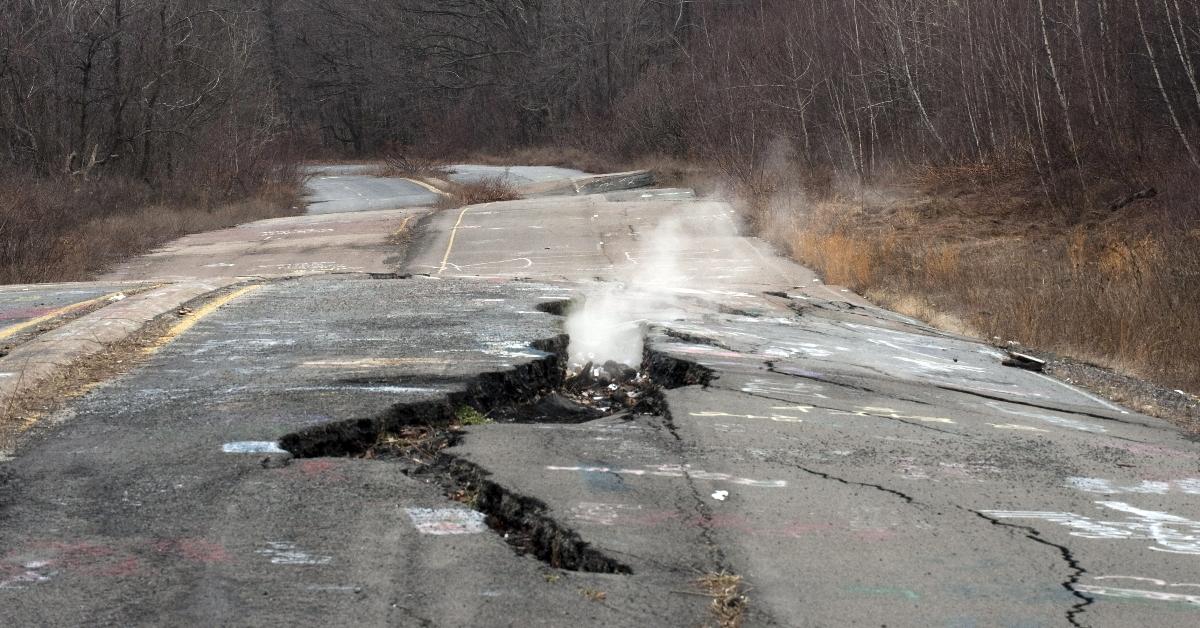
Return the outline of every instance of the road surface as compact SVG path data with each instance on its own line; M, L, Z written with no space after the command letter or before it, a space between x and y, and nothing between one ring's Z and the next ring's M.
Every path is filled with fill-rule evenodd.
M435 205L441 196L436 190L411 179L378 177L371 174L372 166L326 166L311 169L308 182L309 194L307 200L309 214L330 214Z
M117 624L498 626L717 626L699 577L725 572L745 579L745 626L1193 626L1200 622L1200 446L1171 427L1035 373L1003 367L996 349L881 310L738 233L729 205L677 195L619 193L495 203L423 215L397 276L349 272L253 282L149 353L138 367L88 393L28 432L0 475L0 613L7 625ZM443 449L413 454L473 468L471 483L449 492L443 476L408 459L336 455L379 445L380 432L434 412L445 399L503 402L551 379L562 348L563 321L547 303L579 301L641 285L649 354L658 362L708 376L671 380L658 414L625 414L579 423L536 422L470 425ZM582 540L605 569L575 570L551 566L579 548ZM489 529L480 513L503 494L509 528ZM534 554L519 555L504 539L530 546Z

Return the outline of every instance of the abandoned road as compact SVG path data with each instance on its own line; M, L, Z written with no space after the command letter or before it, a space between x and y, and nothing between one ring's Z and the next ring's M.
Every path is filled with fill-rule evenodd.
M1164 422L1129 411L1041 374L1002 366L998 350L880 309L773 252L763 241L739 235L731 206L674 189L568 194L434 211L429 200L398 206L393 183L360 186L365 205L325 203L311 215L187 238L120 268L99 285L0 288L0 325L16 325L127 286L211 281L220 291L164 310L171 329L129 358L136 366L87 390L52 415L30 419L0 472L0 625L72 625L733 626L1196 626L1200 618L1200 445ZM605 385L568 400L563 375L569 350L563 318L609 298L635 315L645 338L646 403L605 412ZM740 599L697 584L721 574L741 577ZM0 383L21 379L20 365L0 356ZM44 333L63 334L133 296ZM526 177L544 192L555 182Z

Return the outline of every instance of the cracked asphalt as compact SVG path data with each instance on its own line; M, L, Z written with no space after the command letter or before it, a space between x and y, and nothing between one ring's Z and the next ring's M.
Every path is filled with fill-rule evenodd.
M0 619L4 625L148 625L685 626L714 625L696 578L723 570L745 578L748 626L1196 626L1200 620L1200 447L1163 421L1139 415L1039 374L1003 367L997 350L872 306L734 231L729 206L679 195L618 194L515 201L433 213L418 225L400 280L350 273L271 281L206 317L128 374L96 388L35 429L0 471ZM276 443L303 430L395 417L412 404L463 392L484 375L550 359L529 344L562 334L562 320L537 305L582 297L655 261L645 246L655 226L678 215L701 227L671 252L686 283L649 323L648 350L712 369L711 382L665 390L666 414L611 417L580 424L487 424L470 426L443 454L476 464L507 491L544 503L549 517L634 573L619 575L566 571L517 552L435 482L396 460L332 457L290 458Z

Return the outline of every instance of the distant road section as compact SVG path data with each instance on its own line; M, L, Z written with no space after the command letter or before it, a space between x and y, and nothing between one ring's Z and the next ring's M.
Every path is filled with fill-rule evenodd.
M550 166L506 166L464 165L460 164L447 167L448 178L452 181L459 183L472 183L487 178L499 178L514 186L521 186L532 183L542 183L556 181L567 181L588 175L584 171Z
M439 199L439 194L407 179L375 177L369 173L373 166L344 165L315 167L309 171L311 177L308 183L308 214L312 215L427 206L435 204Z

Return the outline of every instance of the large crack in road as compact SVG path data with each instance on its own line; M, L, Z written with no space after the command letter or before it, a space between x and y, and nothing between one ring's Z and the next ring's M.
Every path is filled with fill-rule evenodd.
M555 197L429 215L420 222L403 268L365 257L363 272L265 283L206 316L120 378L99 386L50 419L0 471L0 615L14 625L261 623L265 622L451 625L701 625L714 598L748 625L1192 625L1199 602L1191 592L1200 531L1195 442L1150 419L1117 411L1064 384L1002 366L991 348L879 310L729 230L730 207L711 201ZM675 272L697 280L681 289L661 288L648 312L641 375L612 389L568 376L568 342L556 319L591 291L627 280L624 262L653 267L645 248L658 224L682 215L702 226L695 238L675 243ZM357 214L355 241L367 239L368 224L407 224L413 213ZM215 272L206 256L180 249L171 258ZM237 236L254 240L277 227L246 227ZM289 250L323 234L295 232ZM342 218L326 215L323 229L341 229ZM323 250L302 268L332 260Z

